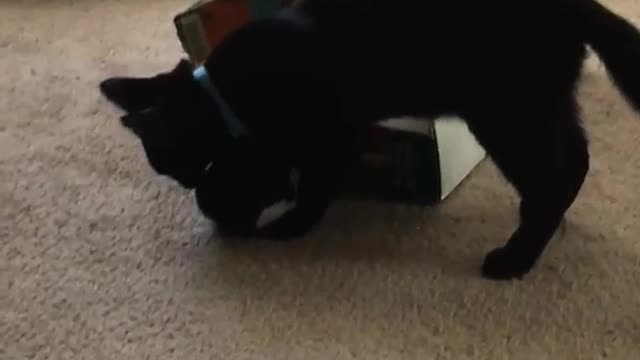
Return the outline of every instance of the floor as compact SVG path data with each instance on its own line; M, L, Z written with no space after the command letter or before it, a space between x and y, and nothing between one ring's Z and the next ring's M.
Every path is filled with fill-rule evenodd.
M484 162L441 207L426 209L400 205L342 202L333 207L322 227L301 243L228 245L215 239L210 225L197 213L192 196L151 172L134 138L118 126L117 112L100 98L95 86L100 79L115 74L150 74L170 68L181 53L170 18L191 3L187 0L75 1L0 1L0 278L0 359L410 359L640 359L640 116L632 113L595 62L588 64L579 94L592 144L592 169L582 193L568 215L567 222L535 272L521 282L499 283L482 280L478 272L484 252L502 243L516 223L516 198L489 160ZM640 23L640 3L636 0L608 0L610 7Z

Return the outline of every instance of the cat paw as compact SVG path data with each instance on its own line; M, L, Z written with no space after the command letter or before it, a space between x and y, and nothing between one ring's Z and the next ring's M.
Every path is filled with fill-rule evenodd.
M295 210L284 215L280 218L266 225L258 230L259 236L268 238L274 240L287 241L302 237L308 233L312 225L311 225L302 218L296 215L296 211Z
M521 279L532 269L534 262L524 258L518 254L503 247L492 250L486 256L482 268L482 273L485 278L496 280L504 280Z
M250 238L256 234L256 228L249 223L245 223L239 224L226 222L216 221L216 229L218 234L223 237L226 238L241 239L239 238L245 239Z

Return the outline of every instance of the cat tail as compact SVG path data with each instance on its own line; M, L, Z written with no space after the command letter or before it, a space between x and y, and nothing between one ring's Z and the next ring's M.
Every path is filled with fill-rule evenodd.
M595 0L573 0L573 5L578 7L577 15L581 18L582 30L586 42L594 51L603 63L614 83L636 111L640 111L640 32L636 27Z

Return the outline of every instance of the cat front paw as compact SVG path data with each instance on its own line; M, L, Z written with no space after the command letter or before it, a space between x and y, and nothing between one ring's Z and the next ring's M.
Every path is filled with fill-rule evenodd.
M485 278L496 280L503 280L522 279L526 274L530 272L534 265L535 261L533 261L528 257L519 252L513 251L505 247L501 247L493 250L486 255L482 268L482 273Z
M265 237L274 240L286 241L291 240L305 236L313 226L315 222L311 221L300 214L300 212L296 210L291 210L272 222L258 229L258 236Z

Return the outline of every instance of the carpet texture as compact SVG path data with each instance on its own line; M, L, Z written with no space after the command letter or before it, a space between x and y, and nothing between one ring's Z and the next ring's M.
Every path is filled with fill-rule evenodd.
M1 1L0 9L0 359L457 359L639 359L640 349L640 116L633 114L594 61L586 67L579 96L591 142L592 168L582 193L567 217L567 222L535 271L522 282L487 282L478 275L484 252L503 243L516 224L517 199L490 161L485 161L441 207L425 209L409 206L340 201L333 207L321 227L304 241L292 244L225 244L216 239L211 227L197 212L192 195L152 173L135 139L118 125L116 110L99 97L96 85L102 78L116 74L151 74L172 67L182 53L170 18L191 3L187 0L126 1ZM640 23L640 2L633 0L608 0L613 9Z

